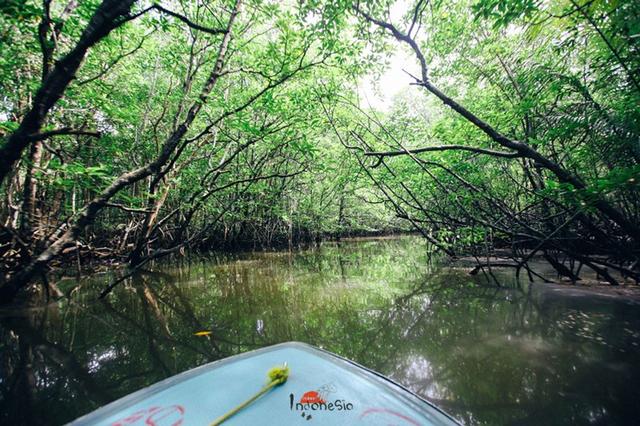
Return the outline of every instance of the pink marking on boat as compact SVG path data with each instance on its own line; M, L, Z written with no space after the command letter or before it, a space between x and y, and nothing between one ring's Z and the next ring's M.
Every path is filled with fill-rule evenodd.
M396 417L400 418L409 423L416 426L420 426L420 423L409 417L405 415L386 408L368 408L360 415L360 419L361 419L371 414L376 414L380 413L389 414Z

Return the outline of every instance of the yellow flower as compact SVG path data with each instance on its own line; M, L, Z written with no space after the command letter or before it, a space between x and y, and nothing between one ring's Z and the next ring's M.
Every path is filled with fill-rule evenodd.
M278 366L271 368L268 372L268 377L270 382L274 382L278 385L284 383L288 378L290 370L286 364L282 366Z

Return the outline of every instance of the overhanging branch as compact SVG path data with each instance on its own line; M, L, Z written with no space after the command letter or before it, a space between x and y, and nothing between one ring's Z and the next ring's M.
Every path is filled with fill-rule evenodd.
M152 10L156 10L161 13L175 18L181 21L191 28L204 32L215 35L223 34L228 31L225 29L218 29L205 27L192 21L183 15L172 11L158 4L154 4L148 7L141 11L135 14L128 17L125 21L130 21L135 19L143 15Z
M512 152L498 151L461 145L439 145L437 146L425 147L421 148L396 151L374 152L365 152L364 156L385 157L389 157L438 151L459 150L468 151L480 154L484 154L496 157L509 158L515 158L523 156L517 152Z

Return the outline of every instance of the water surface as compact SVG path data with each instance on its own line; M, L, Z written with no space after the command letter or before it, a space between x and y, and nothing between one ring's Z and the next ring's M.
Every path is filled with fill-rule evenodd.
M502 286L430 261L425 244L417 237L327 243L317 248L293 252L268 252L221 255L157 265L125 282L104 302L96 302L96 294L113 280L116 272L65 282L63 288L72 298L40 309L0 312L0 424L62 424L126 394L192 367L257 348L291 340L310 343L351 359L389 376L441 407L466 424L550 424L636 424L640 376L640 306L626 300L596 296L576 297L540 285L517 284L509 275L499 275ZM211 336L194 336L195 331L211 330Z

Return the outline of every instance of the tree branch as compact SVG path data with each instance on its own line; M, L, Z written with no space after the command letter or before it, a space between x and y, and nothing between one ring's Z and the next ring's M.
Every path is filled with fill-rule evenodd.
M105 203L105 207L117 208L124 211L134 213L152 213L152 211L145 209L134 208L125 206L121 204L108 202L109 203Z
M49 138L53 136L68 135L80 135L100 138L102 134L97 131L78 129L74 129L67 127L62 128L40 133L29 136L28 139L29 142L34 142L44 140Z
M382 28L390 31L397 40L409 44L421 66L422 80L419 84L468 121L482 131L494 141L506 148L516 150L523 158L529 158L554 174L560 182L572 184L578 190L587 188L586 184L579 175L573 173L527 144L523 142L509 138L450 97L442 92L427 79L427 65L426 60L420 48L414 39L400 31L392 24L376 19L362 11L356 3L354 10L368 21ZM620 227L636 242L640 242L640 227L632 221L628 219L624 213L619 210L608 201L602 198L598 198L591 204L605 216Z
M425 152L441 151L456 150L461 150L498 157L507 158L517 158L523 156L517 152L510 152L498 151L462 145L439 145L437 146L425 147L421 148L398 151L372 152L365 152L364 156L389 157L413 154L417 154Z
M149 34L144 36L140 42L135 48L130 51L123 53L119 55L109 64L103 67L103 69L97 74L93 76L86 79L77 81L76 85L80 86L94 81L102 77L110 71L114 67L123 59L134 54L141 49L145 41Z
M23 152L30 144L30 136L38 133L43 125L49 112L64 94L68 86L75 76L89 50L95 45L110 34L110 32L122 24L121 18L128 16L135 0L103 0L94 12L76 45L64 56L58 60L43 80L32 101L32 106L25 114L18 128L11 134L0 148L0 184L4 181L20 158Z
M158 4L154 4L144 11L154 9L162 13L173 17L181 21L186 24L190 27L197 30L211 34L216 35L227 33L227 29L218 29L208 28L193 22L186 17L163 7Z
M427 71L428 69L426 60L415 40L408 35L403 33L392 24L374 18L360 9L358 4L353 6L354 10L368 21L382 28L390 31L397 40L407 43L415 53L421 65L422 79L423 83L427 81Z

